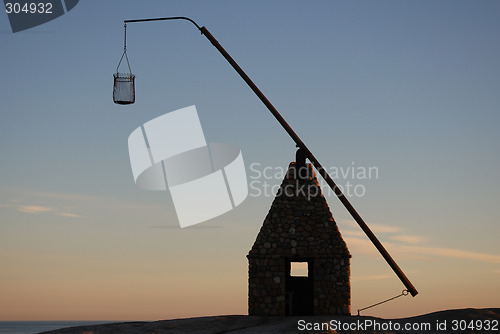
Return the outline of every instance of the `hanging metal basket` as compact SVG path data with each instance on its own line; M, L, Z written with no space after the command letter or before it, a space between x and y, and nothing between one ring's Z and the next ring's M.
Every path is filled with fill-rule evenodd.
M131 73L116 73L112 76L114 76L113 99L114 103L124 105L129 104L133 104L135 101L135 75Z
M117 67L116 72L114 75L113 99L114 103L124 105L131 104L135 103L135 75L132 73L130 65L127 54L126 43L126 25L125 23L124 51L121 57ZM129 71L129 73L119 73L119 68L124 57L126 59Z

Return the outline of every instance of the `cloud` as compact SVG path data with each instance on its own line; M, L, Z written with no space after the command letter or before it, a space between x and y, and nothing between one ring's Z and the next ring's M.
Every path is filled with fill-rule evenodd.
M63 207L71 208L77 205L80 207L82 206L94 208L104 208L112 210L123 210L124 207L131 209L144 210L159 210L155 204L143 203L133 200L127 200L119 198L88 195L75 193L53 192L37 189L27 188L12 186L4 186L0 185L0 196L3 194L7 194L12 198L14 197L21 198L25 201L31 201L33 202L43 200L44 202L49 201L54 201L57 203L69 203ZM9 198L9 203L14 203L14 200ZM61 209L59 211L64 211L69 209Z
M383 242L383 244L391 255L398 259L409 258L423 260L428 260L436 257L453 258L467 260L477 261L485 263L500 263L500 255L488 254L450 248L433 247L425 246L406 245L401 243ZM352 236L348 236L344 238L351 253L361 254L372 257L376 257L380 256L374 245L366 238L360 238Z
M371 224L370 227L373 232L378 233L397 233L401 231L401 228L394 226L379 224Z
M393 234L396 233L401 232L401 228L395 226L382 224L369 224L369 227L373 232L381 234L384 233L389 233ZM351 219L342 219L337 222L340 226L342 226L352 228L359 230L359 226L356 221L355 221Z
M50 207L35 205L16 205L15 207L17 211L21 212L30 213L35 213L33 214L40 213L44 213L56 211L56 209Z
M357 281L374 280L391 279L395 276L391 275L368 275L366 276L353 276L351 280L352 281Z
M488 263L500 263L500 255L485 254L476 252L465 251L456 249L444 248L431 247L411 246L404 246L403 249L404 251L412 253L419 253L425 255L437 256L453 258L472 260Z
M65 217L76 218L81 218L82 216L77 214L66 212L59 212L57 213L56 214L56 215Z
M467 260L477 261L485 263L500 263L500 255L491 254L487 254L459 249L436 247L421 245L427 238L419 236L404 234L401 228L393 226L380 224L370 224L369 227L377 236L386 234L389 239L397 242L384 241L383 244L390 254L398 258L408 258L427 261L435 257L453 258ZM339 220L339 225L341 225L341 231L344 238L351 253L362 254L371 257L376 257L380 256L378 251L372 243L359 228L357 223L353 220L349 219ZM354 226L358 229L353 230ZM500 273L499 269L496 273Z
M83 216L67 211L67 209L60 209L52 207L40 205L31 205L21 204L21 201L17 200L13 200L9 203L0 204L0 207L12 208L19 212L33 214L44 214L51 213L58 216L74 218L79 218Z
M347 230L345 231L341 231L341 234L344 236L346 236L361 237L365 235L363 231L359 230L357 231L351 230Z
M26 214L51 215L69 218L90 218L98 214L105 215L119 213L123 215L126 214L124 208L129 212L150 214L153 212L160 213L164 212L162 207L151 203L143 203L139 201L110 197L105 197L73 193L53 192L37 189L0 185L0 208L10 208Z
M360 254L365 255L371 257L378 257L379 253L375 247L368 238L361 238L354 236L344 236L344 239L350 252L356 254Z
M426 239L424 238L419 236L403 235L398 235L391 237L392 240L399 241L404 243L413 244L417 244L421 243Z

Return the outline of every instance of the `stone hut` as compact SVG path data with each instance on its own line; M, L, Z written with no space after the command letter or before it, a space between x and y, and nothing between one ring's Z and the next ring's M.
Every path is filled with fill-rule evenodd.
M249 262L249 296L248 303L249 315L283 316L302 315L350 315L350 254L334 220L311 165L305 163L305 158L302 164L291 163L279 190L266 217L254 244L247 257Z

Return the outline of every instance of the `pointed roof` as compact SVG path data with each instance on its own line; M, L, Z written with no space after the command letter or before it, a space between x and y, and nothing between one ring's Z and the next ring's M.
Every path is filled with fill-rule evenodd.
M350 254L324 197L312 166L308 163L306 168L296 168L296 163L292 162L268 213L248 257L265 258L292 257L301 258L351 258Z

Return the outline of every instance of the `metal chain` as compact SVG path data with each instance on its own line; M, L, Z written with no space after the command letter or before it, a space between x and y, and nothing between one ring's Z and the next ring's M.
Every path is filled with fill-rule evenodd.
M390 301L400 297L403 296L407 296L409 293L409 291L405 289L406 290L403 290L401 294L383 301L380 302L357 310L357 315L360 316L360 311L362 311L379 305Z
M124 50L117 67L116 73L119 73L119 68L124 57L126 58L128 69L129 67L129 74L132 75L132 73L129 61L128 59L126 43L127 41L127 25L125 22L124 27Z

